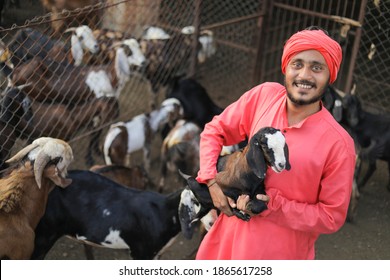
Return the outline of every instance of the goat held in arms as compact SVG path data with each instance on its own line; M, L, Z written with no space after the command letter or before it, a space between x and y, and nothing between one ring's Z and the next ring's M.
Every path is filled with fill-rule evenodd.
M256 199L256 194L265 194L264 181L268 166L278 173L284 170L290 170L290 166L288 154L288 147L284 136L279 129L268 127L264 127L259 130L250 140L249 144L244 149L225 156L220 156L217 163L217 173L215 178L216 182L221 188L226 196L230 197L236 201L239 196L246 193L250 196L250 200L247 206L247 210L257 214L268 208L265 202ZM183 174L187 182L190 189L198 200L200 204L204 209L198 212L204 214L214 207L210 194L206 185L198 183L195 178ZM250 219L249 215L233 208L234 215L246 221Z

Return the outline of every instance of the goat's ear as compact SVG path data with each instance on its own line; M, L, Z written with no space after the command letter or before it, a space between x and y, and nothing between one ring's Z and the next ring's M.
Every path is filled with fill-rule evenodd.
M74 63L75 66L80 66L83 58L83 49L81 44L78 38L74 33L71 37L71 50L72 56L75 62Z
M123 49L124 48L119 48L116 50L115 63L115 70L118 77L125 78L129 76L130 74L130 66L128 60L128 58L125 53Z
M334 102L334 105L332 110L332 114L334 118L335 118L337 122L340 122L342 118L342 112L343 110L342 101L338 99L337 98Z
M286 164L285 168L286 170L290 170L291 168L291 166L289 160L289 151L287 143L286 142L284 148L284 152L286 159Z
M249 145L251 145L248 150L247 155L246 153L246 158L249 166L256 176L261 179L264 179L266 171L266 167L267 168L264 156L260 143L257 141L251 141Z
M46 168L44 172L45 176L48 178L58 186L64 188L71 184L72 183L72 179L68 178L63 178L61 175L61 174L56 166L57 165L52 164L52 165Z

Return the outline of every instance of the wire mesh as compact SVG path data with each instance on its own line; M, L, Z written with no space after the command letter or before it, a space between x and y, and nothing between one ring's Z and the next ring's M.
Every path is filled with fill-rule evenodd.
M42 134L67 139L77 155L76 169L85 167L86 152L92 146L91 139L98 137L99 145L109 125L119 120L125 121L141 113L150 111L150 104L155 97L158 104L164 99L168 84L176 75L193 76L204 86L217 104L224 108L257 83L265 81L283 82L280 66L283 44L292 33L311 25L317 25L327 30L343 47L343 61L336 86L343 89L351 76L357 84L357 90L366 105L370 105L384 111L389 111L388 84L386 78L389 73L389 56L387 51L389 44L389 1L369 1L359 0L344 1L334 0L325 1L315 0L223 0L104 0L75 1L88 6L58 8L57 10L40 5L38 9L30 9L35 14L22 23L15 15L16 8L10 8L2 14L2 20L7 19L9 24L0 29L0 38L2 42L0 81L2 92L1 125L0 129L2 160L26 141ZM157 26L163 28L172 38L168 40L155 40L150 44L141 44L150 68L131 66L131 72L116 101L107 108L96 101L80 78L93 65L112 64L115 59L114 42L128 38L140 39L147 26ZM29 76L16 83L27 85L22 92L31 98L31 105L17 93L5 94L8 83L7 75L19 72L10 69L6 62L6 50L15 40L16 34L29 29L37 30L41 33L30 46L24 45L25 40L19 41L11 53L21 65L31 60L36 62L34 67L24 70L24 76L29 69ZM97 56L84 54L84 59L80 66L74 66L71 57L72 32L64 32L71 27L77 27L85 23L102 36L99 42L102 51ZM195 58L200 44L196 42L197 35L206 30L212 31L216 46L216 52L202 63ZM185 26L198 27L193 35L183 38L181 32ZM95 152L93 157L96 163L102 163L102 156ZM60 49L61 55L53 56L55 49ZM44 50L49 54L39 60ZM365 13L364 21L361 20L362 8ZM95 79L93 85L97 85L100 79ZM355 49L360 46L355 58ZM86 102L82 96L89 96Z

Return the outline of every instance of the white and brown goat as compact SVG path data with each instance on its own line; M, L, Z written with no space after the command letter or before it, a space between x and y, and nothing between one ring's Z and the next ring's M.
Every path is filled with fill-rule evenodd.
M150 154L153 135L165 124L169 122L174 122L182 116L182 108L180 102L174 98L164 100L159 109L154 110L149 113L145 113L138 115L126 122L119 122L112 125L106 135L104 143L104 157L106 165L115 164L129 166L130 164L130 154L136 151L143 149L144 155L144 166L147 171L149 171L150 165Z
M290 166L288 154L288 147L284 136L280 130L270 127L263 127L256 133L251 138L248 145L242 150L238 151L226 156L220 156L217 163L217 173L215 177L216 182L221 188L225 194L236 201L239 195L248 194L251 199L247 205L248 210L255 214L262 212L268 207L263 201L255 199L257 194L265 194L264 181L266 172L268 167L278 173L284 170L290 170ZM183 175L188 183L189 188L194 194L198 201L198 204L202 206L199 210L200 213L205 214L214 207L207 185L198 183L194 177ZM236 209L232 209L234 214L239 218L246 221L250 219L249 215ZM186 220L185 216L180 218Z
M49 193L56 185L64 188L70 184L71 180L66 178L67 174L67 169L73 158L72 148L65 142L59 139L44 137L37 139L31 144L21 150L13 157L5 162L10 166L2 172L0 182L0 259L29 259L34 249L35 228L44 214Z

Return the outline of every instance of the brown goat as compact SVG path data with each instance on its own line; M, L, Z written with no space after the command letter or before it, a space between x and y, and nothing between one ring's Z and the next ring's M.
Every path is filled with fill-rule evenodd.
M235 200L242 194L248 194L251 200L247 205L247 210L255 214L258 214L267 208L266 204L262 201L255 198L257 194L265 194L264 180L268 166L277 173L291 168L288 155L288 147L283 134L277 129L270 127L264 127L254 134L247 145L244 149L225 156L220 156L217 163L217 173L215 177L215 181L221 188L226 196L228 196ZM189 187L203 208L198 212L204 214L214 207L210 194L206 185L198 183L194 177L182 174L187 181ZM248 221L251 216L236 209L232 209L233 213L239 218ZM189 218L183 217L184 220Z
M119 104L117 99L113 97L103 97L99 98L95 98L85 103L70 107L62 104L49 104L34 102L32 108L33 113L32 124L35 130L39 132L42 135L63 139L69 141L79 132L87 129L94 130L90 137L90 141L87 152L86 161L88 165L93 165L93 159L92 155L94 151L100 154L99 145L99 139L103 129L103 124L107 123L115 119L119 113Z
M76 66L59 63L50 58L46 59L35 57L15 68L12 77L12 85L25 85L25 93L32 99L41 102L54 102L64 104L76 104L103 96L118 96L126 83L130 74L130 68L128 58L123 47L117 46L115 60L106 65L82 66ZM126 41L122 43L126 46Z
M66 187L71 183L71 179L66 179L67 171L68 166L73 159L73 154L69 145L62 140L44 137L36 139L34 142L20 151L13 157L6 162L11 166L4 171L0 180L0 259L29 259L34 248L35 229L42 216L44 215L49 192L57 185L61 187Z
M89 169L94 172L104 176L122 185L143 190L147 188L154 187L154 185L146 171L143 167L139 166L128 167L119 165L95 165Z
M77 16L69 17L64 16L66 15L61 15L61 13L64 9L70 11L88 6L95 5L101 2L100 0L40 0L43 6L47 11L51 13L51 24L53 31L54 35L60 35L67 27L72 25L74 21L76 25L82 23L86 24L93 29L98 25L100 9L95 9L87 10Z

